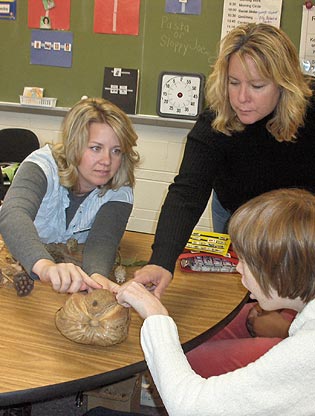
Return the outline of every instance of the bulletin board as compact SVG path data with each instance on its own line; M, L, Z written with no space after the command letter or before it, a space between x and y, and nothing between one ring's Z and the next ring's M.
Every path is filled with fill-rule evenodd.
M94 15L94 2L85 0L71 0L70 30L73 34L72 67L66 68L30 64L30 46L32 29L28 27L27 0L18 0L17 5L16 21L0 20L1 63L0 70L0 101L9 102L18 102L25 86L44 87L46 97L57 97L57 107L70 107L84 95L91 96L102 96L104 67L119 67L139 69L138 114L156 115L156 107L159 73L164 70L190 72L200 72L207 76L217 54L221 31L223 0L202 0L202 8L200 16L165 13L165 0L141 0L140 13L139 34L135 36L125 35L95 33L93 29ZM283 0L281 27L289 36L299 50L300 30L303 2L299 0Z

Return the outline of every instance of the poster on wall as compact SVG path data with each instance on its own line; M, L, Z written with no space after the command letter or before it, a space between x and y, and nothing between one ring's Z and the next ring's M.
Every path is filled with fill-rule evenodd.
M15 20L16 18L16 0L0 0L0 19L11 20Z
M55 31L33 30L31 37L31 59L30 63L40 65L49 66L68 67L72 67L72 52L73 36L72 32Z
M119 34L130 35L138 35L139 33L140 0L95 0L94 13L94 32L97 33Z
M222 38L237 26L241 24L254 23L261 23L270 24L279 28L280 27L280 23L282 7L282 0L255 0L255 2L238 0L224 0L223 19L222 18L221 38Z
M168 13L183 14L187 14L200 15L201 13L201 0L166 0L165 8L165 12Z
M301 31L300 41L299 56L303 72L311 76L315 76L315 7L309 8L303 6L302 18Z
M70 30L70 22L71 0L28 0L28 28L39 29L66 30Z
M102 97L114 103L128 114L136 114L137 106L138 87L139 77L139 69L105 67L104 70L104 76Z

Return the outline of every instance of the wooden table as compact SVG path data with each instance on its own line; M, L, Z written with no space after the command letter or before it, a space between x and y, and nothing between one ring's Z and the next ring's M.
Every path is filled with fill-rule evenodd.
M92 389L121 380L142 371L146 368L139 340L139 332L142 320L133 310L131 314L131 324L127 340L120 344L110 347L101 347L77 344L63 337L55 327L54 318L56 312L64 303L68 295L55 293L51 287L42 283L37 283L32 293L26 297L18 297L13 287L0 287L0 407L20 403L51 399L60 395L69 395ZM177 268L174 279L163 297L163 302L177 323L181 341L186 352L197 345L211 333L228 322L237 312L247 298L247 293L242 285L238 274L184 273ZM151 252L152 235L130 232L126 232L121 245L122 258L128 259L147 260ZM128 268L128 277L132 275L134 269Z

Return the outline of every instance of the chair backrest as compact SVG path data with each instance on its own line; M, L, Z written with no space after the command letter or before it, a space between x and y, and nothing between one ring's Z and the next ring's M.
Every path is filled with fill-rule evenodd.
M30 130L21 128L7 128L0 130L0 163L18 162L20 163L32 152L40 147L40 144L38 138L35 133Z

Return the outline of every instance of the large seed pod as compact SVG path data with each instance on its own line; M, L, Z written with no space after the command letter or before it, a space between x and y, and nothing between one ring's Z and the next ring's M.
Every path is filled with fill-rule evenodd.
M69 297L62 308L57 311L55 320L57 328L67 338L78 343L106 346L110 346L121 342L127 338L130 320L129 313L129 309L118 304L115 297L110 291L103 289L99 289L87 294L82 292L73 294Z
M13 277L13 283L16 290L17 291L17 295L22 297L26 296L31 293L34 287L34 281L30 277L25 271L22 271L15 273Z

